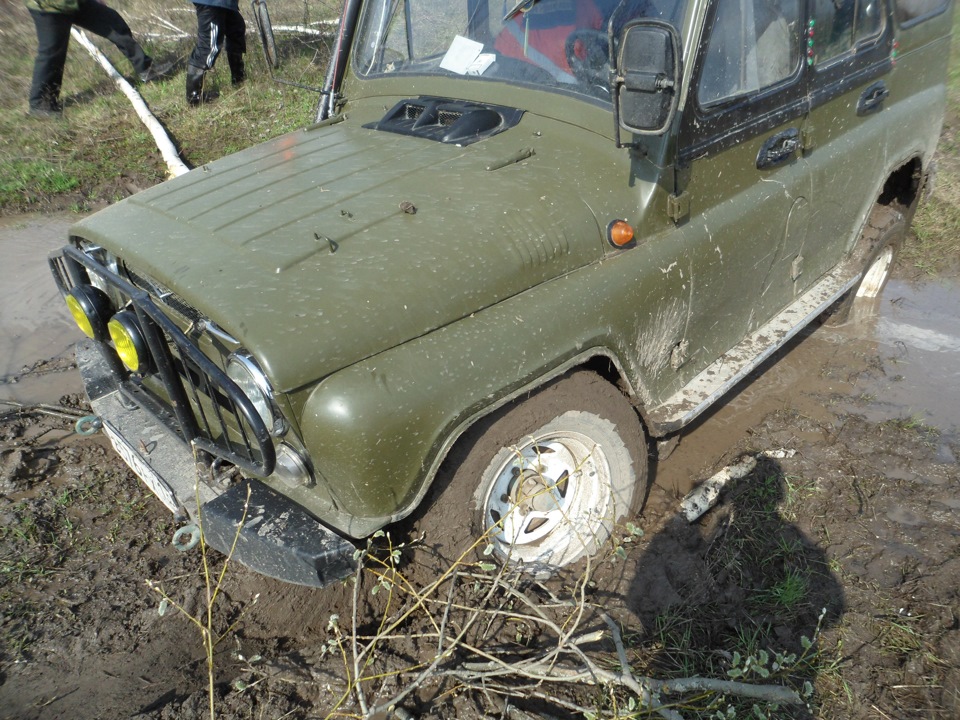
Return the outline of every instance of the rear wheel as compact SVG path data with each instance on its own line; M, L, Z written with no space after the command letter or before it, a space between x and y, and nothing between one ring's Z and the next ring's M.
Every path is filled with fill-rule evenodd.
M636 508L646 494L647 458L643 429L634 410L618 390L594 373L577 372L498 412L465 438L467 449L451 472L440 504L459 506L468 515L458 527L472 527L471 541L482 551L491 546L494 557L538 574L554 572L600 550L613 531L616 522Z
M892 207L879 205L872 211L861 238L861 251L865 257L864 264L864 273L858 282L839 302L825 319L824 324L833 326L841 325L858 316L871 306L874 299L879 296L890 277L893 267L906 235L907 223L904 215Z

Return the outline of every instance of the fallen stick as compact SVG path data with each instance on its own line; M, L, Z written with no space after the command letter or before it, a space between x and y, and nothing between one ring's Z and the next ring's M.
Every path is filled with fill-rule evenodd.
M152 17L160 23L166 26L167 28L176 32L178 37L189 37L191 33L188 33L181 28L172 23L159 15L153 14Z
M714 506L723 487L732 479L742 478L748 474L756 467L757 458L753 456L744 456L738 463L723 468L685 496L681 502L681 508L688 522L694 522Z
M142 97L116 69L106 57L89 39L83 31L73 27L71 31L72 36L92 55L118 85L131 102L140 119L151 133L166 164L170 175L174 177L187 173L189 169L180 159L177 151L163 127L150 111Z

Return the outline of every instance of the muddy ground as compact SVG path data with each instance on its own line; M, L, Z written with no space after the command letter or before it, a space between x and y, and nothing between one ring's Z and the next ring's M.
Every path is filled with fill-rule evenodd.
M629 659L638 674L727 676L739 657L762 651L797 654L789 668L773 669L773 681L800 689L808 681L813 689L808 706L773 711L770 717L879 718L954 718L960 716L960 457L958 386L960 379L960 285L956 274L917 281L901 270L869 315L841 328L816 327L792 344L693 428L669 457L654 462L651 494L633 532L624 527L618 548L595 567L584 601L604 608L621 626ZM0 220L2 353L0 404L0 718L198 718L208 713L207 666L200 631L176 606L201 619L205 609L201 555L172 549L173 519L114 455L103 437L77 435L73 422L86 411L69 350L77 334L63 311L42 259L64 236L69 217ZM347 674L335 634L351 622L350 586L316 590L290 587L231 566L211 620L216 632L225 634L214 655L215 711L218 718L311 718L362 711L351 698L341 704ZM402 706L421 717L501 715L496 700L448 681L410 695ZM692 525L678 515L679 498L693 485L745 454L761 455L756 470L727 489L718 506ZM538 715L576 716L573 705L613 712L611 695L585 684L551 692L569 705L519 700L515 703ZM416 633L430 628L420 620L403 625L376 657L386 672L430 655ZM519 626L495 641L500 656L519 657L550 635ZM685 717L708 717L731 702L706 693L686 695ZM401 690L415 675L367 683L371 704ZM526 592L542 598L577 590L579 577L565 577ZM435 578L416 562L402 566L403 576L418 588ZM610 667L615 656L608 639L590 647ZM175 605L166 604L148 582L160 583ZM366 581L361 605L376 601ZM737 706L748 717L752 702Z

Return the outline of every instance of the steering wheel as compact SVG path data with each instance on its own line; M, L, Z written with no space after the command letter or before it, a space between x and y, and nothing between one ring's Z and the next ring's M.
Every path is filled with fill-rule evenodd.
M565 56L573 75L580 81L589 85L601 85L606 86L608 82L608 71L609 43L607 34L603 31L589 28L580 28L573 31L567 38L565 44Z

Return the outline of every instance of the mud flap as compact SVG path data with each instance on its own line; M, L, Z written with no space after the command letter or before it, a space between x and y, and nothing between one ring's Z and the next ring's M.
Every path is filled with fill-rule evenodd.
M232 558L259 573L285 582L316 587L321 587L346 577L355 570L354 545L319 523L293 502L257 480L247 479L235 485L215 499L203 505L201 511L203 535L208 545L228 556L236 536ZM250 489L249 504L243 526L237 537L237 527L244 515L248 485Z

